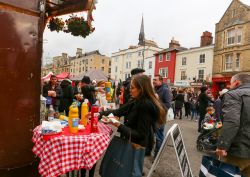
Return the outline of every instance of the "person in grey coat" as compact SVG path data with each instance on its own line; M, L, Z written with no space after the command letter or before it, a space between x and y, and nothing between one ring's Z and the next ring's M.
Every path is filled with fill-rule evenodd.
M221 157L225 157L226 162L239 167L242 173L246 177L250 177L250 75L245 73L240 73L235 75L231 79L231 90L226 93L224 103L222 109L223 114L224 118L224 121L221 134L218 141L218 145L216 151L217 155Z

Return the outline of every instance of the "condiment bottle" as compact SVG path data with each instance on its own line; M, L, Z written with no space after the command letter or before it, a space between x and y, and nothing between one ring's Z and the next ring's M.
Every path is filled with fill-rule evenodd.
M88 105L86 102L83 102L81 106L81 124L85 126L87 125L88 121L87 115L88 113L88 108L89 110Z
M69 115L68 122L69 128L71 133L76 133L78 132L79 116L78 111L78 107L76 105L72 105L70 106Z

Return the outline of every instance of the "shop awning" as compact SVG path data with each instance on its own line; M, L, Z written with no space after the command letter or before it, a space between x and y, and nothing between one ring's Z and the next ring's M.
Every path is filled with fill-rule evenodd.
M47 75L41 78L42 81L49 81L51 76L52 74L53 76L53 72L49 72Z
M68 78L70 74L66 72L63 72L59 74L56 76L58 79L63 79Z

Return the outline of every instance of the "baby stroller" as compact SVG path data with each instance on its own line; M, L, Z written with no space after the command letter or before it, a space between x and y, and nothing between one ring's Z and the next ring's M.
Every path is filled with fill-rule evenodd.
M213 125L205 123L202 128L201 132L197 139L196 144L197 142L196 146L198 151L214 151L216 150L216 146L220 130L222 127L222 126L221 122L218 122Z

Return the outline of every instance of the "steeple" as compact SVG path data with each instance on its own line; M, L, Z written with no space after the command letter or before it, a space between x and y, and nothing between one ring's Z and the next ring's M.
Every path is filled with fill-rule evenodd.
M145 37L144 28L144 22L143 17L142 15L141 27L139 37L139 41L138 45L144 45L145 41Z

